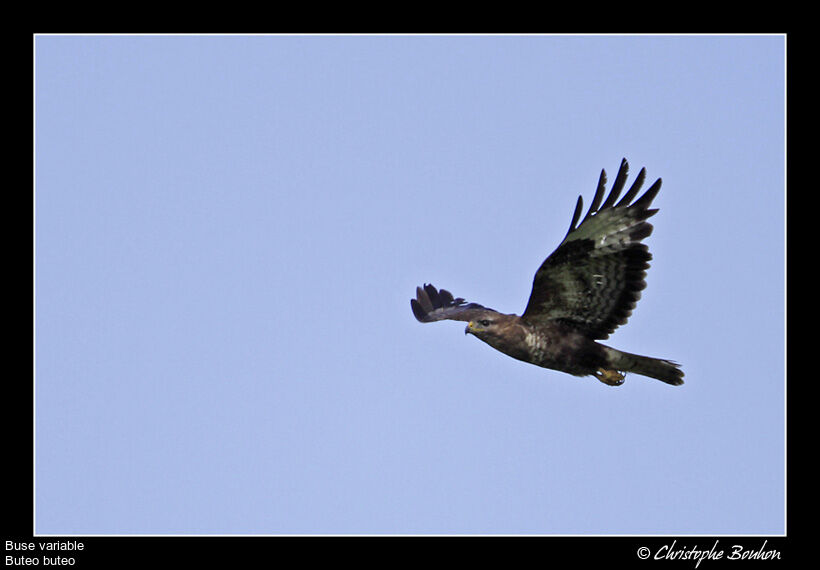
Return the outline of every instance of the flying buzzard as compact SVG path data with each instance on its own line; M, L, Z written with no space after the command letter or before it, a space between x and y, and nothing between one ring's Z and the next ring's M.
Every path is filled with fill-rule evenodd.
M683 384L683 373L677 364L669 360L646 357L620 351L596 342L607 338L618 326L626 323L646 285L644 278L652 257L642 240L651 234L653 227L647 220L659 210L649 208L661 186L660 178L639 198L633 202L647 175L643 168L626 194L616 203L625 185L629 165L624 158L609 194L604 202L606 173L602 170L595 196L585 217L577 224L583 209L583 201L580 196L568 231L560 245L542 264L535 274L532 291L524 313L520 316L500 313L492 309L454 297L449 291L426 284L418 289L410 307L419 322L446 320L469 321L465 331L511 357L539 366L565 372L577 376L593 375L603 383L614 386L621 385L627 372L648 376L673 385Z

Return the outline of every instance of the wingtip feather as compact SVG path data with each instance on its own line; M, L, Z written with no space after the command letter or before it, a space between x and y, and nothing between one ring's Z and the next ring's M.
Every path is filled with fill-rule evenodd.
M662 179L658 178L640 198L632 204L632 207L640 209L648 209L654 199L660 190L662 183Z

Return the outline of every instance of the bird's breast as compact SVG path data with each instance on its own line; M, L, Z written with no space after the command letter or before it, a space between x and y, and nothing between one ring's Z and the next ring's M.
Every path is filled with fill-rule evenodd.
M542 362L546 357L550 343L548 337L531 330L525 331L524 342L528 349L533 362Z

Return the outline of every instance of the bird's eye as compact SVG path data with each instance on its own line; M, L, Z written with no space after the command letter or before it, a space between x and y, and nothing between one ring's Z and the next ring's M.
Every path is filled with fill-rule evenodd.
M485 327L490 325L490 320L485 319L479 321L480 324Z

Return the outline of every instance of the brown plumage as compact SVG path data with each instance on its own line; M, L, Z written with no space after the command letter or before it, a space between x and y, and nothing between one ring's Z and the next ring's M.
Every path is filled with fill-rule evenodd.
M592 375L608 385L621 385L627 372L648 376L673 385L683 384L683 371L672 361L626 353L595 342L607 338L620 325L625 324L646 286L645 275L652 257L642 240L651 234L653 227L647 220L659 210L649 208L661 186L660 178L639 198L635 200L647 174L643 168L626 194L618 201L628 175L628 163L624 158L610 192L604 202L606 175L602 170L594 199L582 221L578 224L584 201L579 197L569 230L560 245L542 264L535 274L532 291L525 310L521 316L504 314L475 303L468 303L446 291L427 284L417 288L415 299L411 299L411 307L417 320L424 322L447 320L468 321L465 331L511 357L540 366L579 376Z

